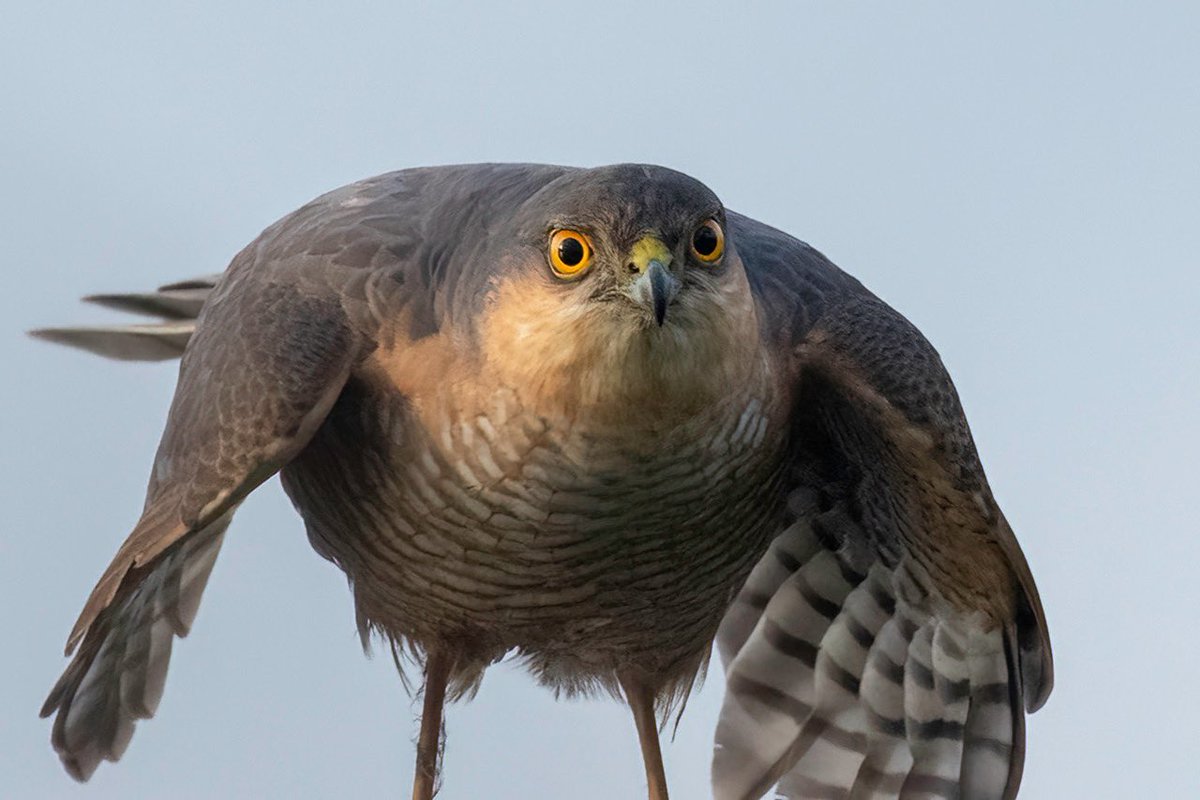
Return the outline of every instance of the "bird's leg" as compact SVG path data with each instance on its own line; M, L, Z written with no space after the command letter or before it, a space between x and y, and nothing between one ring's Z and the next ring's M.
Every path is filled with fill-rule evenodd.
M654 694L644 682L628 675L621 675L620 681L628 703L632 711L640 742L648 782L649 800L668 800L668 791L659 740L657 724L654 709Z
M432 800L436 791L442 724L443 708L447 683L453 661L443 649L433 648L426 652L423 706L420 732L418 741L413 793L413 800Z

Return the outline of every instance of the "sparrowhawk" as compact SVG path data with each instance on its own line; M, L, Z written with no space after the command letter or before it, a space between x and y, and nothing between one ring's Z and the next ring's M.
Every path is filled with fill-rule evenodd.
M726 694L715 738L712 787L718 800L756 799L774 788L791 798L1011 798L1018 789L1024 753L1024 712L1042 706L1052 686L1051 650L1040 600L1024 556L989 489L955 390L935 350L911 324L809 245L726 208L703 183L667 168L631 164L589 169L528 165L474 165L404 170L364 180L321 196L266 229L218 276L165 286L153 293L91 297L104 304L160 317L159 324L37 330L42 337L123 359L182 358L178 383L139 520L94 589L67 643L73 658L41 710L54 718L52 742L72 776L85 781L102 761L121 758L138 719L153 715L162 694L173 637L188 633L231 516L249 492L278 471L316 550L348 575L363 642L376 633L424 669L424 701L413 797L428 800L435 790L443 702L474 689L488 665L512 654L543 684L563 693L609 691L630 703L653 800L668 797L658 740L659 723L688 696L716 644L725 664Z

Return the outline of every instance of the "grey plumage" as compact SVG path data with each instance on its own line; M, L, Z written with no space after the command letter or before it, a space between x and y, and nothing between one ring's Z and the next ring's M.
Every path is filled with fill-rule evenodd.
M117 598L93 623L96 633L84 640L78 655L51 691L42 708L42 717L61 709L55 720L52 741L68 772L78 780L87 780L102 758L119 759L131 739L136 721L154 715L162 695L174 636L187 636L198 609L200 598L232 516L228 512L163 556L136 591Z
M339 565L351 579L360 626L418 654L437 651L451 667L452 691L468 692L491 662L515 650L545 684L563 692L646 687L664 713L688 694L716 638L729 681L713 764L717 798L757 798L777 785L785 797L1012 797L1019 785L1024 709L1040 707L1053 684L1049 640L1029 569L987 485L953 386L932 347L910 324L808 245L724 208L708 188L670 169L629 165L588 170L526 165L478 165L393 172L325 194L264 231L219 278L165 286L156 293L94 297L102 305L164 318L158 325L44 330L38 336L120 358L157 358L183 351L179 384L149 486L145 513L98 584L69 640L76 655L42 712L56 715L54 743L73 775L86 779L102 759L119 759L133 726L157 706L172 635L185 633L233 508L277 469L319 552ZM583 277L554 275L545 248L549 233L577 229L592 251ZM691 248L691 231L708 219L722 226L726 249L709 263ZM654 299L637 279L652 256L658 272Z
M152 293L98 294L82 298L87 302L118 310L160 317L167 320L179 320L194 321L211 291L220 278L220 273L162 286Z
M220 276L214 275L166 285L151 293L103 294L87 296L83 300L106 307L161 318L154 324L48 328L31 331L31 335L49 341L79 348L113 359L139 361L169 360L181 357L194 331L196 318Z

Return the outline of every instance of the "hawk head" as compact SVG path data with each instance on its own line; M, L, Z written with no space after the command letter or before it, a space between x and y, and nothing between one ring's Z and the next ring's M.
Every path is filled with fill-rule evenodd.
M632 403L638 408L666 406L685 413L727 394L730 383L745 379L758 351L757 323L749 285L728 230L724 207L714 193L695 179L666 168L640 165L618 165L563 173L527 198L515 212L509 245L495 271L483 314L483 346L488 359L514 386L583 408L627 413Z

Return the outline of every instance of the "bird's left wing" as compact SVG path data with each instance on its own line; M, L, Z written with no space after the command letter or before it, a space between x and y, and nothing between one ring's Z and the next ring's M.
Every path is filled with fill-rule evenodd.
M1052 688L1051 652L1040 600L1022 552L991 494L953 385L934 349L910 323L806 246L749 220L737 219L739 246L764 320L763 335L779 347L793 405L788 524L756 567L723 623L717 640L727 670L727 691L716 736L714 787L717 800L752 800L775 788L785 798L1011 798L1017 793L1023 761L1024 711L1039 708Z

